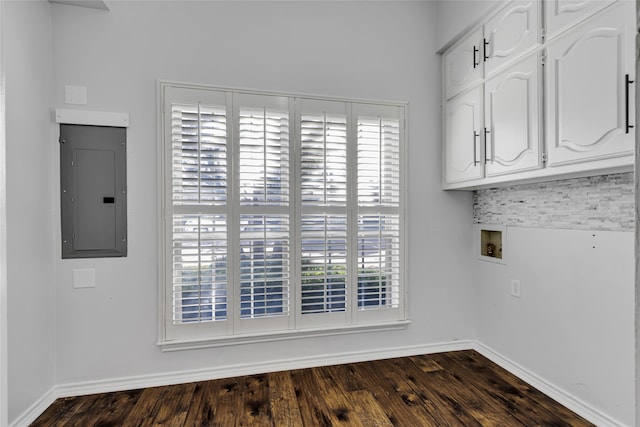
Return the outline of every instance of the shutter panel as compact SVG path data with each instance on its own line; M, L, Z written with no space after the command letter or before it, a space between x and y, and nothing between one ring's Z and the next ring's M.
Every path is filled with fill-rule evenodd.
M399 303L400 263L400 232L399 219L397 215L358 215L358 241L357 258L358 266L357 270L358 282L358 309L381 308L397 308Z
M398 118L370 117L357 117L357 166L358 214L357 247L358 309L363 310L376 308L398 308L400 301L400 123Z
M171 129L172 203L174 212L172 218L172 274L173 298L172 318L174 324L211 322L227 319L228 290L227 285L227 219L224 210L227 199L227 154L226 107L176 103L171 105ZM199 212L205 206L222 207L220 214L211 213L205 214Z
M357 122L358 168L358 202L360 206L386 206L398 208L400 195L400 153L399 149L400 131L398 119L364 118L359 117Z
M226 320L227 316L227 236L226 215L174 215L173 220L173 320L174 324Z
M306 101L302 106L306 111L300 117L300 149L301 153L300 168L301 220L300 224L301 258L301 306L300 311L302 315L312 314L345 312L347 308L347 249L348 245L347 230L347 113L336 113L345 109L346 103L317 103ZM326 109L333 112L327 114Z
M302 303L301 310L302 314L341 312L346 310L347 234L347 226L346 215L319 215L303 215L301 225L302 255L301 259L302 293L301 299Z
M330 115L325 114L317 115L301 115L301 197L303 206L325 205L340 206L345 206L347 194L346 121L346 116Z
M247 318L281 316L289 315L289 222L288 215L241 215L240 222L240 318Z
M240 319L269 318L288 316L290 312L290 206L289 202L290 180L289 160L290 150L289 111L271 107L254 107L240 105L238 114L239 144L239 168L240 258ZM268 104L270 99L258 97L238 98L238 102L254 105L264 101ZM245 325L243 330L256 330L257 325Z
M289 121L288 112L269 111L265 108L259 109L241 108L239 122L240 146L240 206L256 205L261 206L287 206L289 201Z
M227 185L226 114L225 107L211 107L200 105L185 105L173 104L172 109L172 173L173 179L172 192L174 205L185 204L225 204L227 199Z

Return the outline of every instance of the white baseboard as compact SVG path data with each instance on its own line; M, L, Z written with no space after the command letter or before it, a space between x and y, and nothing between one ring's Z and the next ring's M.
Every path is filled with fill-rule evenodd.
M64 384L56 386L14 421L10 425L10 427L26 427L45 411L44 410L58 398L145 388L217 379L256 374L339 364L352 363L443 352L474 349L474 340L460 340L448 342L414 346L401 347L379 350L321 355L303 358L296 358L260 363L242 364L208 368L103 380Z
M56 393L56 387L54 386L38 400L33 404L23 413L8 426L12 427L27 427L55 401L58 397Z
M474 344L474 349L485 357L503 368L509 372L542 392L567 408L591 422L600 427L625 427L625 425L617 421L587 404L578 398L560 388L534 373L526 369L481 343L476 341Z
M474 349L490 360L591 422L601 427L625 427L622 424L544 379L505 357L479 342L471 340L454 341L415 346L400 347L374 351L352 352L283 360L254 364L242 364L194 370L189 370L104 380L64 384L55 386L10 424L10 427L26 427L39 416L58 398L162 386L232 377L339 364L351 363L444 352Z

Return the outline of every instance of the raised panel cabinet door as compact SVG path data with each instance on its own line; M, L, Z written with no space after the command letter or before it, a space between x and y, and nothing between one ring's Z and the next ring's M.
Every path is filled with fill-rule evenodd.
M448 184L479 179L484 175L481 160L483 153L481 149L482 105L482 85L447 102L445 108L445 180Z
M634 126L634 87L627 80L636 80L633 69L635 52L634 41L634 10L632 2L621 2L619 5L593 17L571 32L553 42L548 48L546 72L547 94L546 98L548 163L553 166L631 155L634 150L634 130L628 126Z
M545 17L547 36L549 38L553 37L562 30L576 24L582 19L595 12L619 0L545 0Z
M485 83L486 160L485 171L486 177L537 169L542 166L541 155L540 128L540 93L539 78L540 60L538 54L534 54L489 79Z
M481 81L484 75L484 66L482 54L483 36L482 29L478 29L467 36L443 55L444 65L445 93L445 98L449 99Z
M515 1L511 2L495 16L488 21L484 30L485 37L483 49L483 58L486 58L485 73L490 73L527 50L539 45L539 16L540 2L532 0L526 1Z

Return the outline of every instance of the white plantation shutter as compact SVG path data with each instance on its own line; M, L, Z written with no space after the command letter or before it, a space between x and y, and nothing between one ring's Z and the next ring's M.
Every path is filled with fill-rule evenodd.
M173 322L178 324L183 323L227 320L227 238L226 215L173 215Z
M400 281L401 267L401 226L400 222L401 174L400 162L401 158L401 121L396 109L367 107L357 118L357 190L358 194L357 241L358 310L368 310L389 308L395 309L400 307L401 299Z
M385 119L381 117L358 117L357 124L358 169L358 206L385 206L399 208L400 188L400 152L399 148L400 126L398 119Z
M243 95L235 98L236 104L239 148L238 159L238 178L239 244L240 292L239 301L241 325L238 331L253 331L286 328L289 324L291 294L290 289L290 219L291 215L290 192L290 130L289 103L287 98ZM246 322L251 319L260 319L256 322ZM265 322L265 318L270 318L271 322Z
M347 248L348 244L347 221L347 119L344 103L319 102L305 99L301 104L302 112L300 118L300 169L301 219L300 226L301 248L301 314L344 313L347 309Z
M301 275L301 314L341 312L346 311L347 291L347 228L346 215L315 215L307 214L302 216L301 229L301 244L302 252Z
M201 205L224 206L227 196L226 114L225 107L198 105L173 104L171 109L172 127L172 202L175 207L173 217L173 249L172 253L173 269L173 321L177 323L225 320L227 315L227 244L226 215L208 215L199 213Z
M357 253L358 263L357 271L358 279L358 305L359 309L383 308L388 307L395 308L399 306L400 254L400 227L398 215L358 215Z
M288 215L242 215L240 219L240 298L241 318L248 318L278 316L289 316L289 279L290 275L289 258L289 222Z
M365 325L389 325L405 319L402 256L404 106L263 94L161 83L163 139L162 162L163 190L163 257L161 261L163 279L161 345L176 348L195 340L199 345L221 339L244 340L255 335Z
M271 111L266 108L244 108L240 109L239 120L240 158L240 206L287 206L289 201L289 122L288 111Z
M320 114L301 114L301 167L301 197L303 206L329 205L334 206L346 206L347 188L347 161L346 148L347 134L346 115L329 114L324 113Z
M227 158L226 111L224 106L218 107L200 105L189 105L173 104L171 113L172 127L173 202L177 205L202 204L225 204L227 197Z

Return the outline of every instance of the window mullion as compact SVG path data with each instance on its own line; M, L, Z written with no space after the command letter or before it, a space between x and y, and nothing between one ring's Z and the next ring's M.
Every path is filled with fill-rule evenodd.
M301 271L301 243L302 239L301 226L301 219L302 215L301 202L302 181L301 176L301 161L302 157L301 148L302 134L301 130L302 124L301 102L299 98L292 98L290 101L290 112L293 118L290 122L290 133L292 136L290 147L290 203L289 207L290 217L290 235L291 255L290 259L291 265L291 278L290 295L291 313L289 326L291 330L295 328L301 323L302 312L301 297L302 276Z
M228 177L231 188L231 196L227 203L228 209L228 227L227 231L229 246L228 255L229 265L228 290L229 294L228 313L228 323L227 334L236 334L239 330L240 308L240 293L239 289L240 283L240 208L239 204L240 188L239 160L240 154L240 118L238 101L233 93L229 92L227 96L227 109L231 112L227 127L231 129L229 143L229 161L230 166Z
M346 312L347 316L346 323L349 324L357 322L357 301L358 275L357 262L358 230L358 202L357 181L358 161L357 157L358 153L357 140L357 115L354 107L352 103L347 103L347 198L346 202L347 220L347 291Z
M328 179L327 156L327 117L326 112L323 112L323 168L324 166L323 175L323 187L324 201L323 199L324 204L327 204L327 188L328 190L327 183Z
M267 111L265 106L263 109L263 180L264 198L264 202L266 205L268 201L267 170L267 153L268 149L267 126Z

